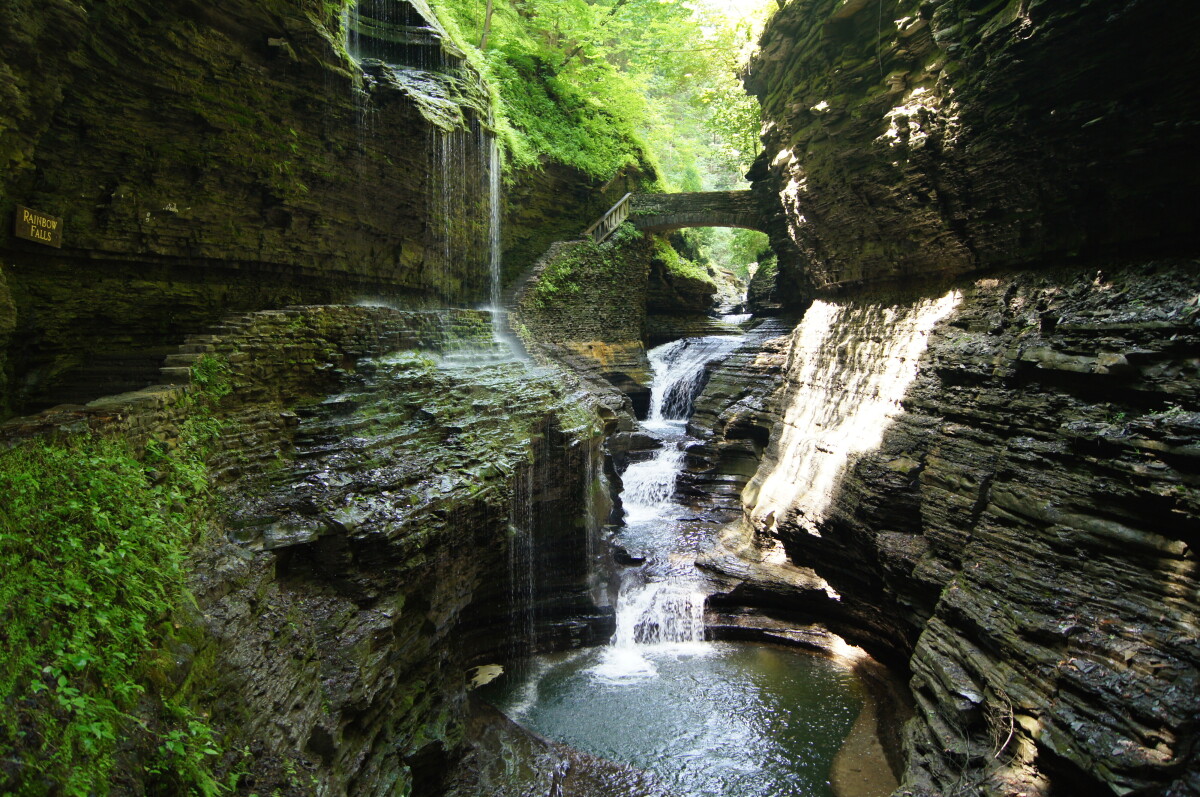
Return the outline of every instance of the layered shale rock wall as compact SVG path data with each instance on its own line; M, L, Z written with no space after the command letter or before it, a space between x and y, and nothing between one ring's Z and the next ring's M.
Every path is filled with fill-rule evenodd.
M1083 271L1066 269L961 282L926 293L819 302L791 336L782 372L775 357L763 356L758 382L776 380L774 399L732 402L716 393L700 400L705 414L724 404L696 470L710 483L739 479L764 406L773 407L774 429L757 472L744 493L747 524L707 560L710 568L742 579L722 601L749 603L781 616L824 619L881 658L910 667L918 714L909 727L909 780L914 793L1060 794L1190 793L1197 788L1195 717L1200 708L1200 612L1195 551L1200 501L1198 366L1193 354L1200 334L1200 280L1191 261ZM809 586L786 597L777 569L744 565L781 545L791 565L810 569L830 584L837 598Z
M1191 195L1200 178L1200 162L1194 156L1200 100L1189 78L1200 66L1189 32L1200 22L1200 11L1193 2L1085 2L1066 5L1040 0L988 3L965 0L794 0L780 10L764 36L746 83L761 100L766 121L763 152L751 173L764 212L775 217L769 234L781 260L781 288L793 300L822 290L897 282L921 276L960 274L981 268L1041 263L1046 256L1093 255L1115 250L1186 249L1196 222Z
M150 384L158 360L187 333L200 331L231 312L383 295L411 306L483 301L488 296L488 98L478 78L420 9L398 0L392 4L435 32L425 47L428 67L355 62L347 56L345 22L335 5L306 0L268 3L172 4L125 0L116 3L18 2L9 6L0 40L0 271L0 307L15 306L14 324L0 323L0 345L10 328L12 338L0 350L0 365L8 379L0 413L22 412ZM63 218L61 250L14 237L12 217L18 204Z
M589 239L559 242L551 247L534 267L515 285L508 304L514 308L513 324L535 357L566 363L575 371L613 385L629 396L640 413L648 409L650 372L644 344L646 321L647 282L655 252L652 241L626 225L601 245Z
M745 512L703 562L719 579L712 605L727 618L747 609L790 623L823 619L852 641L910 673L916 713L906 730L907 774L899 794L1200 794L1195 718L1200 710L1200 594L1195 547L1200 509L1200 362L1200 279L1188 197L1200 184L1190 146L1200 94L1188 80L1197 54L1176 27L1198 13L1190 5L922 2L789 2L769 27L749 81L765 103L767 151L754 172L759 200L777 211L770 235L780 258L778 296L805 313L791 333L766 331L757 352L743 352L714 373L692 424L704 443L689 452L689 489L719 491L711 506L731 511L737 493Z
M192 338L163 373L169 384L11 422L2 428L5 441L34 434L91 431L123 435L137 445L171 446L191 410L187 364L208 356L227 364L231 392L217 407L222 431L210 468L223 500L213 531L189 557L195 612L179 617L168 682L149 693L185 702L209 717L229 753L222 765L240 772L239 787L261 793L435 793L449 766L463 751L471 666L504 663L542 647L593 644L611 633L611 618L596 613L588 592L590 518L608 514L600 477L603 425L575 392L546 370L534 374L517 362L471 363L492 342L489 318L475 311L403 312L377 307L303 307L234 317L213 333ZM135 792L140 769L134 766L121 780Z

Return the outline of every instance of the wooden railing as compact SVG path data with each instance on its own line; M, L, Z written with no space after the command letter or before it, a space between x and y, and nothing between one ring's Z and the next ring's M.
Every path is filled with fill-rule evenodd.
M626 221L629 215L631 206L630 200L633 194L627 193L603 216L593 224L583 233L583 237L590 237L597 243L601 243L609 237L620 225Z

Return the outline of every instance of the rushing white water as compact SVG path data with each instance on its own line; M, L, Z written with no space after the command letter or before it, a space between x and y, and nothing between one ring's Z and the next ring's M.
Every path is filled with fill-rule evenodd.
M782 432L767 449L763 464L742 495L751 517L758 525L775 523L787 516L817 535L843 472L853 458L879 447L886 429L901 411L901 400L917 375L918 361L927 346L929 332L957 306L962 296L953 290L942 297L893 306L815 301L793 333L787 368L788 390Z
M677 477L682 468L686 453L675 441L667 440L652 459L631 464L623 475L624 488L622 498L627 524L645 522L666 517L670 510L677 507L673 500Z
M652 387L651 406L646 425L651 427L658 426L669 420L685 420L692 412L695 398L704 380L708 363L726 356L740 343L741 336L709 336L697 338L686 338L659 346L647 353L654 375Z
M618 615L624 613L630 622L619 623L613 645L620 648L642 645L678 644L704 641L704 594L686 583L662 582L648 582L640 588L625 590L618 602Z
M681 521L688 509L675 499L676 481L685 464L687 444L691 441L682 430L704 381L708 364L729 354L740 343L741 337L714 336L676 341L653 349L648 355L654 372L650 416L641 428L658 439L662 445L650 459L630 464L622 475L626 531L623 540L635 539L650 563L624 575L616 605L616 633L596 665L588 670L598 681L610 684L630 683L657 676L654 656L705 655L711 647L704 640L704 592L700 589L693 558L681 551Z

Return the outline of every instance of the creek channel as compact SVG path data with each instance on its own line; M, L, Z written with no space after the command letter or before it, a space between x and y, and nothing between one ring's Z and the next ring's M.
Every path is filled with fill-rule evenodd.
M777 795L834 795L829 776L834 759L870 698L850 664L782 646L706 641L704 578L695 566L696 557L713 544L718 524L701 522L676 496L676 482L692 442L685 428L706 378L706 369L735 350L743 340L735 335L681 339L650 351L653 377L650 413L639 430L659 443L649 458L631 463L622 474L624 521L613 541L635 564L623 570L616 602L616 630L608 646L538 656L513 679L502 678L483 692L505 715L532 731L592 755L653 773L670 793L684 797L765 797Z

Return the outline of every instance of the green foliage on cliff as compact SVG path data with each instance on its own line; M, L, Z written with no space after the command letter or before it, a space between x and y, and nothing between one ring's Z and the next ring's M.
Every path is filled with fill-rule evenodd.
M624 279L628 269L628 248L643 240L643 234L630 224L622 224L604 244L597 244L588 239L576 243L548 264L523 300L523 304L536 309L571 307L583 298L584 286L588 284L611 285L614 281Z
M626 167L634 167L645 173L653 173L655 168L648 160L644 146L627 119L614 114L556 74L551 66L536 55L511 47L496 51L491 61L493 74L501 86L500 93L508 120L520 134L515 139L515 157L518 164L532 164L547 159L571 166L593 177L605 180Z
M210 495L204 456L217 429L208 409L211 401L228 388L219 363L201 363L203 386L173 448L151 441L141 459L124 438L88 433L57 439L33 439L0 454L0 564L0 740L0 793L64 795L107 794L122 756L132 756L146 768L139 781L173 793L213 794L222 789L211 775L209 761L219 755L211 729L190 708L156 692L152 684L165 681L174 659L158 649L177 631L171 616L186 599L184 554L205 529Z
M663 262L670 274L676 277L704 282L716 288L716 282L703 266L680 255L666 239L659 237L654 237L654 244L655 256Z

